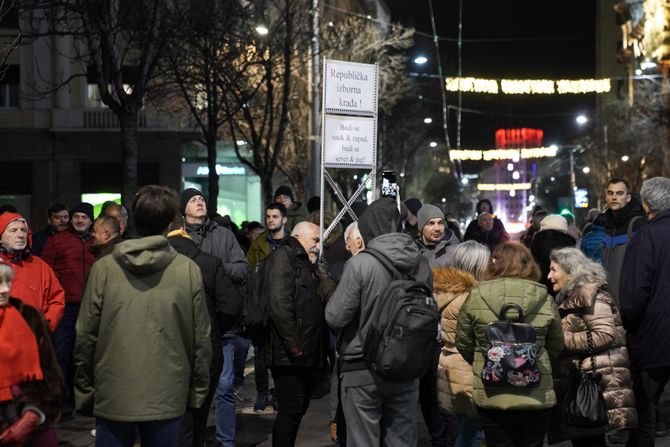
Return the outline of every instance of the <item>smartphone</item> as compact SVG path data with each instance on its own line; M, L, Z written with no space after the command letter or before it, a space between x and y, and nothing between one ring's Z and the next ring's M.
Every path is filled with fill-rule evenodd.
M397 194L396 171L383 171L382 176L381 196L386 197L391 197L396 198Z

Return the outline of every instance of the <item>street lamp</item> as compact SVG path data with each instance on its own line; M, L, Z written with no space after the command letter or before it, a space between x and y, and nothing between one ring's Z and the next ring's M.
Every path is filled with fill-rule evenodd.
M429 145L432 148L434 148L438 146L438 143L434 141L431 141Z
M588 122L588 118L584 115L580 115L576 117L576 120L577 124L582 125L586 124Z
M629 157L628 155L624 155L621 157L621 161L624 162L625 162L629 161Z
M262 25L258 25L255 29L258 34L262 36L264 36L268 34L269 32L268 28L264 25L260 24Z
M418 65L422 65L428 62L428 58L422 55L418 55L414 60L414 63Z
M431 124L433 120L431 119L433 118L427 117L425 118L424 118L423 122L426 124Z
M590 172L590 168L587 166L583 168L582 171L584 174L588 174Z

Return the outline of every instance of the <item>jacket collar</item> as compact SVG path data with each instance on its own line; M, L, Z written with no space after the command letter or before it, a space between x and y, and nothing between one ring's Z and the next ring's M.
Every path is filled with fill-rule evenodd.
M658 221L663 220L669 217L670 217L670 209L659 212L651 219L650 223L655 223Z
M594 298L600 288L600 285L596 283L590 283L584 285L577 290L575 290L559 304L559 309L568 310L573 310L591 307Z

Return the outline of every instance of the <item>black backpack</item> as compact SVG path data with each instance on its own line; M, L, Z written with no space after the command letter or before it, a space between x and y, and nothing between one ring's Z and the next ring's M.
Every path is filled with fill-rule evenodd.
M524 313L522 308L515 304L504 304L498 315L499 321L490 322L486 329L487 348L484 353L485 363L480 375L481 379L485 386L496 386L535 387L540 384L541 374L537 366L536 332L533 326L524 322ZM509 310L516 310L518 314L517 323L506 317Z
M253 270L248 274L244 289L244 294L242 316L242 326L244 336L251 339L255 345L262 344L269 332L270 314L269 302L263 292L263 280L265 272L265 263L271 254L257 263Z
M377 260L391 276L390 283L372 306L370 314L366 320L372 322L363 340L363 354L368 367L385 379L391 381L406 381L422 377L433 361L439 333L439 313L430 288L424 283L415 281L413 277L408 278L401 274L381 252L369 248L363 251Z
M266 261L277 251L275 249L266 257L257 263L253 270L248 274L244 289L244 294L242 314L242 321L243 335L251 340L256 345L262 345L269 334L270 324L270 310L269 299L264 292L263 282L264 280ZM293 262L292 256L292 267L296 276L300 275L299 270Z

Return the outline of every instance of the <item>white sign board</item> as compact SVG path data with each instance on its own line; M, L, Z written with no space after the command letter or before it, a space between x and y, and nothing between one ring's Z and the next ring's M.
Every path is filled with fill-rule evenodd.
M354 63L327 59L324 66L324 108L326 112L362 114L372 115L377 113L377 66L373 64Z
M326 113L324 127L324 163L326 167L373 168L375 163L374 154L376 143L376 118L330 115Z

